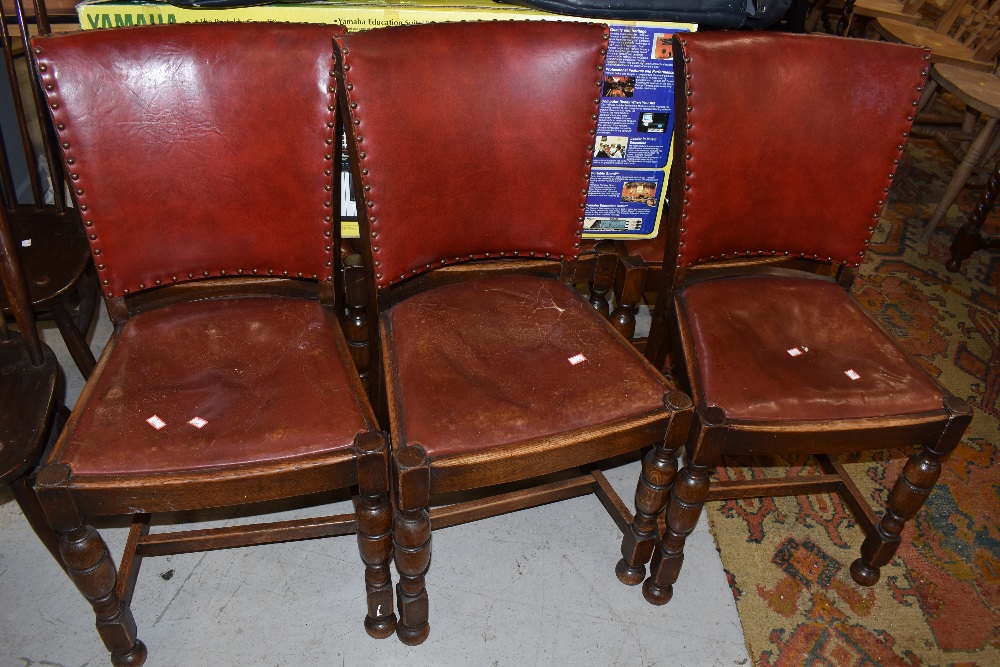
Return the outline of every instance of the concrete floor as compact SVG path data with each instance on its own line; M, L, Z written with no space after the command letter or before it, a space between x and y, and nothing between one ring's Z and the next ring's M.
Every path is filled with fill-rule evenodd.
M433 561L428 575L431 633L424 645L410 649L393 638L377 641L366 636L361 623L365 612L363 568L352 536L149 559L143 563L132 605L140 637L149 649L149 666L402 664L411 665L746 665L749 661L734 601L704 516L688 541L685 568L671 603L661 608L646 604L638 587L624 587L615 577L614 566L619 556L620 532L593 495L433 532ZM61 667L111 664L94 626L93 611L34 536L5 488L0 496L0 665ZM43 333L60 356L67 376L67 403L72 405L83 384L54 329ZM631 502L639 469L637 461L609 470L608 477L624 500ZM117 560L124 543L127 524L117 519L95 520ZM286 508L280 518L349 511L349 503L341 501L342 508ZM93 334L95 352L102 348L111 328L103 312ZM209 517L212 524L245 520L232 512ZM180 522L192 517L169 517Z

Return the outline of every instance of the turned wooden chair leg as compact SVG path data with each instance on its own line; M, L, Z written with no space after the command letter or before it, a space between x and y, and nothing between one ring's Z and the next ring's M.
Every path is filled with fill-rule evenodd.
M647 270L642 258L635 256L627 256L618 260L618 265L615 276L614 291L616 302L616 307L610 317L613 326L628 340L633 340L636 325L635 314L643 295Z
M861 547L861 556L852 563L850 570L853 579L861 585L872 586L879 580L881 567L887 564L895 554L901 542L900 534L906 522L911 519L924 504L941 472L941 460L957 446L971 419L971 410L966 403L953 398L946 401L945 408L951 415L947 426L937 442L924 445L921 451L909 458L891 492L886 512L882 519L867 536Z
M726 430L726 416L722 408L712 407L700 412L688 442L691 453L688 457L689 463L676 475L666 510L666 527L653 554L649 575L643 586L643 597L652 604L661 605L669 602L683 563L683 549L687 537L695 528L709 490L709 471L714 468L719 459Z
M107 546L97 531L84 523L68 490L70 470L65 464L43 467L36 478L36 492L49 524L61 535L60 552L67 573L95 610L97 630L111 655L111 663L117 667L135 667L144 663L147 656L146 646L137 639L136 625L130 608L121 598L117 590L117 575L113 560Z
M624 534L621 549L622 557L616 566L616 575L625 585L636 585L642 582L646 573L645 566L651 558L656 541L657 518L666 506L674 481L677 469L677 453L690 428L692 403L690 398L682 392L671 392L665 398L665 404L676 411L663 442L656 445L644 458L635 496L636 511L629 530Z
M379 434L366 433L356 439L355 448L358 460L359 493L354 499L357 522L357 536L361 557L366 567L365 577L368 609L364 624L368 634L375 638L385 638L394 633L396 628L391 575L389 565L392 555L392 511L388 493L388 451L385 441Z
M592 280L588 282L590 293L589 301L592 306L605 317L609 317L610 307L607 297L608 292L613 288L617 258L613 253L603 250L596 250L596 265Z
M429 633L428 604L425 576L429 568L431 555L431 528L428 509L430 492L430 469L424 450L418 446L407 446L394 453L396 484L397 512L394 519L393 532L393 542L396 564L400 577L397 587L397 600L399 616L396 632L399 639L407 645L417 645L425 641Z
M948 185L940 201L920 236L920 242L925 245L930 239L967 182L983 156L993 136L998 124L998 118L988 118L984 126L966 152Z

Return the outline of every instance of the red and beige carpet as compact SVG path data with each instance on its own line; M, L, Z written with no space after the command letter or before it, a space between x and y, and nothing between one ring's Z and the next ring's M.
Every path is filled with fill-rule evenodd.
M945 463L942 475L923 510L907 525L899 551L874 588L857 586L848 571L864 537L839 499L828 495L709 503L706 508L744 628L749 655L759 665L1000 665L1000 323L998 294L1000 283L1000 253L976 252L956 274L943 268L951 239L981 192L967 189L926 249L917 240L955 166L931 141L912 140L853 292L861 304L901 340L903 346L950 391L969 400L976 414L963 442ZM852 475L880 515L909 450L879 452L845 460ZM756 460L718 471L726 478L788 474L789 468L774 461ZM791 462L793 474L809 465L809 461Z

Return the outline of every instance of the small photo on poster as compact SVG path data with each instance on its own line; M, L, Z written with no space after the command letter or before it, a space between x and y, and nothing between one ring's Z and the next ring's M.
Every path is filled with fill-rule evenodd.
M653 36L653 50L651 57L657 60L672 60L673 54L671 35L673 33L655 33Z
M658 205L658 190L657 183L653 181L627 181L623 184L621 201L624 203L644 203L652 208Z
M624 159L627 153L629 138L625 136L599 136L594 148L594 156L598 158L619 159Z
M603 97L618 98L631 98L635 95L636 80L636 76L626 76L606 75L604 79L602 94Z
M667 112L650 112L644 111L639 113L636 133L666 133L668 126L670 114Z

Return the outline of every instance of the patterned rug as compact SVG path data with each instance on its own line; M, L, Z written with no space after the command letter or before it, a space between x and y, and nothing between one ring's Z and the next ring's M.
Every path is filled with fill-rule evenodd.
M853 292L864 306L901 340L904 347L951 392L968 399L976 414L963 442L947 460L940 479L920 514L904 528L902 545L874 588L859 587L850 577L849 566L856 557L864 537L840 499L829 495L710 503L706 509L738 607L750 656L758 665L1000 665L1000 331L998 308L1000 254L979 251L964 263L960 273L950 274L944 267L953 235L977 200L981 190L966 190L926 249L917 240L955 166L930 140L913 139ZM880 515L909 450L880 452L845 460L852 476ZM773 461L740 461L753 466L720 469L720 478L739 479L789 473ZM793 472L808 471L809 462L792 461Z

